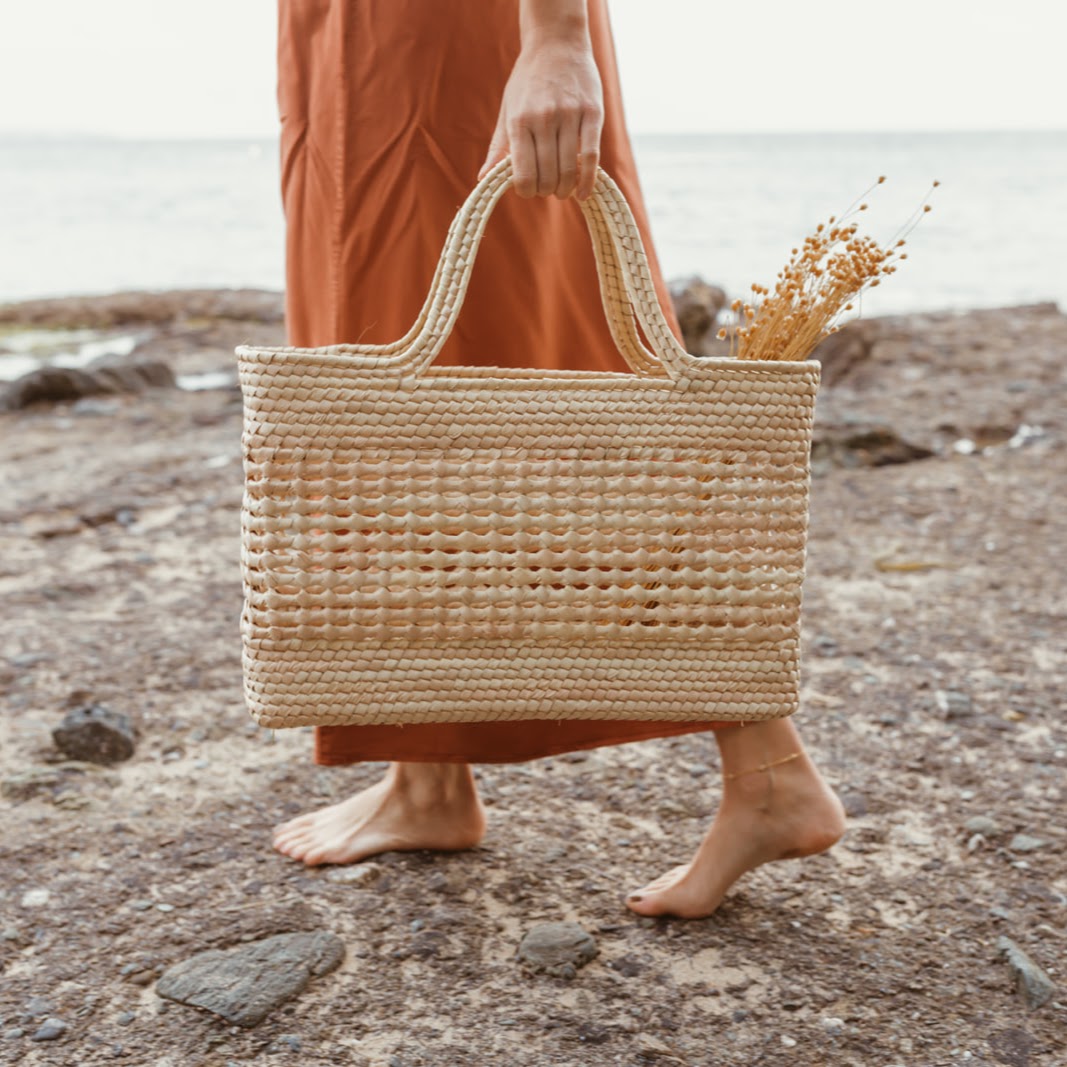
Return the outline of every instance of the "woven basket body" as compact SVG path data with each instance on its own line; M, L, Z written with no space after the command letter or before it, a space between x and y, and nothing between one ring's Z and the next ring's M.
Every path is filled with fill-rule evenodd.
M611 333L634 373L431 366L459 312L479 241L494 204L511 182L511 160L502 161L478 184L453 221L426 304L407 336L388 346L238 347L244 410L245 491L242 511L243 653L245 693L251 716L264 726L491 721L517 719L766 720L797 710L801 592L807 528L810 442L819 369L814 362L772 363L693 357L678 345L660 310L636 227L622 194L603 170L582 210L591 231Z

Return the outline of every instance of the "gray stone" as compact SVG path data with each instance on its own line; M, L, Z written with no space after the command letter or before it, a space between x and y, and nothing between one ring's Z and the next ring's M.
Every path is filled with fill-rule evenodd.
M1029 1067L1031 1053L1036 1043L1034 1037L1026 1031L1016 1028L1010 1028L989 1034L987 1041L996 1061L1009 1067Z
M46 793L50 793L61 784L61 777L57 771L50 769L32 769L32 770L11 775L0 780L0 794L7 799L15 801L24 801Z
M37 1041L42 1041L55 1040L64 1034L68 1028L68 1024L64 1021L56 1017L48 1017L31 1036L30 1040Z
M951 721L963 719L969 717L973 711L971 698L964 692L954 689L940 690L935 691L935 698L938 708L946 721Z
M850 425L837 425L825 422L815 429L811 450L812 462L819 467L838 466L847 468L876 467L914 462L935 455L930 448L904 440L892 427L874 423L860 428Z
M110 764L127 759L133 754L136 740L132 724L128 716L113 711L101 705L92 704L71 709L64 717L60 725L52 731L53 740L61 752L69 758L99 764Z
M842 794L840 798L844 807L846 814L850 817L856 818L865 816L868 812L868 805L866 797L862 794L854 791L850 791Z
M578 924L571 922L551 922L537 924L526 933L518 949L518 957L536 970L562 977L573 977L577 968L586 964L596 956L599 950L595 939Z
M964 825L965 830L970 834L979 834L987 838L996 837L1002 833L1002 829L993 818L987 815L978 815L968 819Z
M278 1007L303 991L312 977L325 975L339 966L344 957L344 943L335 934L319 931L280 934L233 949L205 951L169 968L159 977L156 989L159 996L213 1013L232 1023L246 1027L256 1026Z
M17 655L11 661L14 666L21 669L31 668L41 663L46 662L52 659L51 654L43 651L32 651Z
M998 950L1005 956L1015 975L1016 990L1030 1008L1035 1009L1040 1007L1050 1000L1056 990L1052 980L1042 969L1019 945L1009 938L1002 936L997 941Z
M45 998L37 996L33 996L27 1002L23 1010L25 1015L35 1018L49 1016L54 1009L54 1005Z
M0 395L0 410L19 410L36 403L51 403L77 400L82 397L107 394L140 392L149 387L174 387L175 381L173 373L168 365L159 361L137 360L120 363L94 363L84 368L71 368L55 366L39 367L10 382Z
M7 1039L12 1040L20 1038L24 1036L25 1032L22 1028L16 1027L4 1031L4 1037Z
M696 355L714 355L721 346L716 344L717 334L716 319L727 303L727 294L722 288L709 284L697 275L671 280L669 287L673 305L682 330L684 344L687 350Z
M335 883L359 886L368 885L378 880L383 873L383 868L379 865L371 863L332 868L325 876L328 881Z
M1008 846L1010 850L1017 852L1033 852L1045 847L1047 843L1046 841L1020 833L1013 836Z

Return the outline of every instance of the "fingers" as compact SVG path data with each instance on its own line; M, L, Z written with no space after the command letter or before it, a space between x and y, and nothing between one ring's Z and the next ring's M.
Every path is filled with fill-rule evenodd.
M567 199L577 188L578 168L578 150L580 115L565 115L558 129L557 139L558 179L554 192L558 199Z
M559 183L559 166L557 136L559 118L554 110L546 110L535 114L528 120L530 133L534 144L536 161L536 172L535 193L540 196L548 196L555 191Z
M596 179L600 156L600 147L602 123L602 116L599 110L591 108L582 112L581 123L578 139L578 161L579 169L576 195L579 200L585 200L591 195Z
M508 143L503 120L503 112L500 113L485 160L478 174L478 181L497 163L507 154Z
M529 128L517 123L511 132L510 141L513 176L513 188L519 197L530 198L536 194L538 185L538 159L533 134Z

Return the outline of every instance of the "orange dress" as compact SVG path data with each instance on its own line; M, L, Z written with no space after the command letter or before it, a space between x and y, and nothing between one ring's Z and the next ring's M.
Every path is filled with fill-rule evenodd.
M279 0L278 100L281 123L281 185L286 224L286 319L289 344L300 346L392 342L407 332L422 306L453 216L476 183L496 122L504 88L520 47L518 0ZM462 312L435 365L480 365L630 371L607 329L589 234L577 203L542 197L522 199L509 189L495 208L480 247ZM515 762L573 750L706 730L734 723L532 719L497 723L327 726L315 730L315 761L319 764L347 764L364 761ZM603 86L605 112L600 163L622 189L639 224L663 310L678 338L682 335L656 259L624 118L614 47L605 0L589 0L591 39Z

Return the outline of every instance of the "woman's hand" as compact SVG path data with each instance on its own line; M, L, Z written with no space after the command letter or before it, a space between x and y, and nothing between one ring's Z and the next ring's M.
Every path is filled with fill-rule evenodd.
M602 88L588 33L585 0L521 0L522 47L505 89L496 127L479 179L510 151L513 165L513 186L520 197L555 195L562 200L574 193L582 201L591 194L599 161L603 113Z

